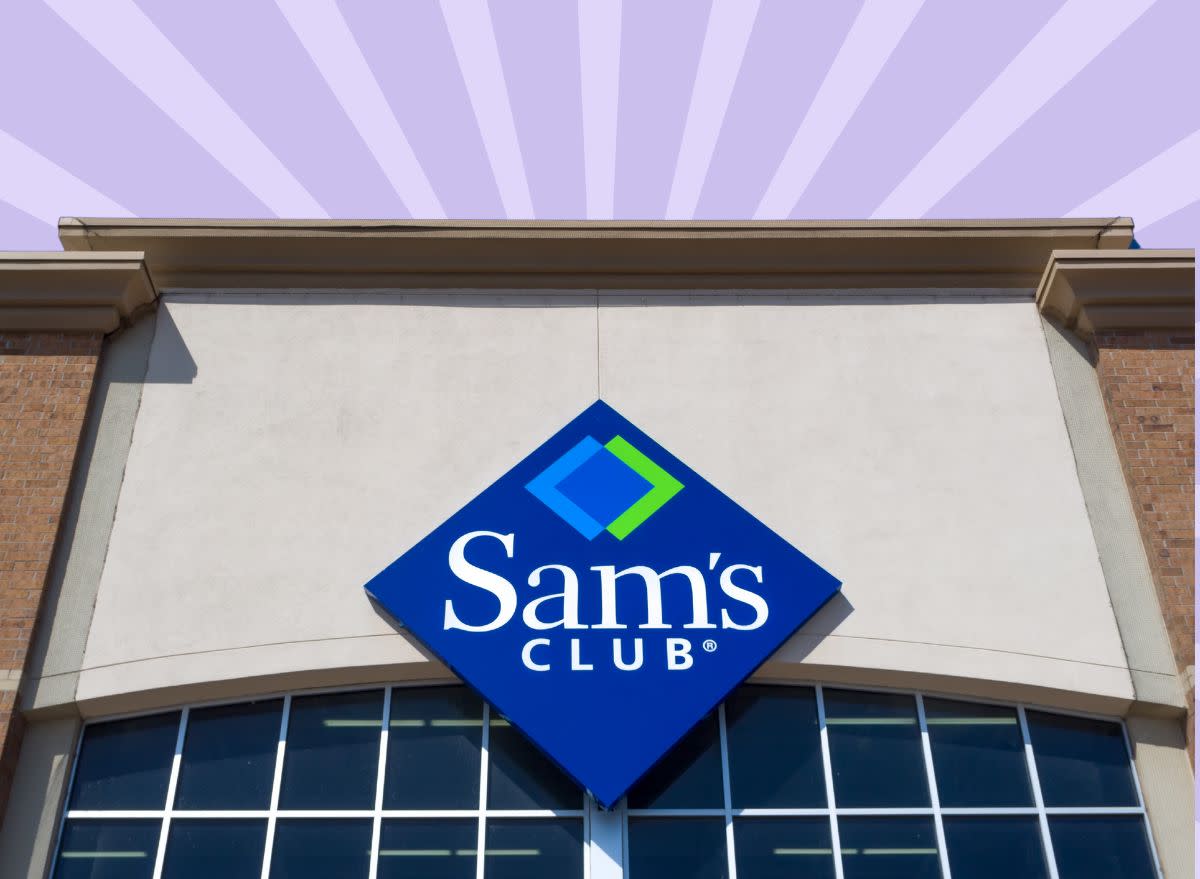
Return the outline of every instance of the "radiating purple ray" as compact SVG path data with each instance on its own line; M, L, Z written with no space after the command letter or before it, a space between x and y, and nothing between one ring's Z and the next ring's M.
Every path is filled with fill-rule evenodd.
M56 226L41 220L0 199L0 252L42 250L56 251L60 249Z
M920 9L924 0L867 0L857 16L812 101L755 213L756 219L783 218L789 215L897 45L901 40Z
M177 2L173 0L138 0L140 7L333 217L404 217L407 212L324 80L274 4L233 0L210 0L202 4Z
M811 100L859 11L861 2L810 4L779 0L763 0L696 211L697 218L751 217L811 104Z
M46 208L52 205L71 205L82 215L132 216L128 210L4 131L0 132L0 199L47 224L55 224L59 214L45 214Z
M93 48L42 3L22 3L6 14L10 26L0 27L0 82L20 85L0 90L0 125L42 155L121 203L138 216L270 216L270 210ZM54 203L46 196L44 216L77 215L87 213L70 204Z
M1131 215L1138 223L1149 226L1200 199L1200 130L1197 130L1131 172L1104 188L1096 194L1065 214L1067 216L1096 216Z
M618 92L620 77L622 0L579 0L579 44L584 141L586 216L595 219L611 219L614 214L616 148L618 114Z
M922 217L947 193L1135 21L1153 4L1154 0L1067 0L1032 40L873 212L872 217Z
M620 218L662 218L666 209L672 179L677 161L710 10L709 0L658 0L652 3L630 3L623 11L621 43L620 104L616 149L615 213Z
M1200 27L1200 8L1190 0L1161 0L997 149L930 212L937 216L1059 216L1096 194L1099 189L1130 172L1200 127L1200 102L1182 98L1181 89L1194 73L1194 35Z
M45 0L52 9L254 193L275 215L324 217L326 212L131 0L110 0L102 5L85 0Z
M727 108L759 7L759 0L714 0L709 17L665 214L667 219L688 219L693 216Z
M440 217L444 215L440 204L401 127L396 120L353 35L333 0L276 0L280 10L360 134L396 193L413 216Z
M367 3L345 4L341 11L446 216L457 218L502 218L504 211L441 11L436 0L407 0L403 3ZM414 216L433 216L430 210L412 208Z
M441 0L441 6L493 173L507 218L533 218L533 207L496 40L486 0Z
M1143 247L1162 248L1196 248L1200 243L1200 201L1196 201L1182 209L1144 228L1136 228L1136 238Z
M492 20L535 213L538 218L584 218L586 211L584 187L583 141L577 7L569 2L545 2L533 7L525 0L490 2ZM536 25L530 22L531 9L536 9Z
M1005 3L964 3L960 0L927 0L791 214L793 218L860 218L868 215L1029 40L1055 11L1055 4L1042 0L1011 0Z

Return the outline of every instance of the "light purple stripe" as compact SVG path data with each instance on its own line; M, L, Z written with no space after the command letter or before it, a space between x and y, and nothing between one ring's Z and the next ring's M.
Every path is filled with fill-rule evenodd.
M920 9L924 0L866 0L828 71L755 213L755 219L785 218L789 215Z
M1137 223L1149 226L1200 199L1200 131L1196 131L1152 159L1113 183L1065 214L1074 217L1127 215L1133 217Z
M666 211L667 219L689 219L693 217L721 127L759 8L759 0L714 0L710 13Z
M579 35L584 138L586 216L590 219L613 219L619 79L621 42L621 0L579 0Z
M441 7L470 99L507 217L529 219L534 217L533 207L491 18L486 0L441 0Z
M0 198L29 215L54 226L61 215L130 217L131 212L4 131L0 132Z
M874 211L871 218L921 217L1092 60L1151 7L1154 0L1068 0L1051 19Z
M45 0L49 6L259 198L276 216L327 217L327 213L180 53L131 0L110 0L102 4L81 0Z

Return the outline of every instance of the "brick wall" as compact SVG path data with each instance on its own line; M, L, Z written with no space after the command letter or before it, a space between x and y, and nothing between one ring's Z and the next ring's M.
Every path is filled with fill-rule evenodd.
M100 334L0 333L0 815L2 819L21 742L22 722L17 708L19 685L34 627L86 411L102 341Z
M1195 606L1194 556L1195 440L1194 399L1195 377L1194 335L1188 331L1103 331L1095 336L1097 372L1159 596L1161 607L1178 667L1184 674L1189 693L1188 743L1193 758Z

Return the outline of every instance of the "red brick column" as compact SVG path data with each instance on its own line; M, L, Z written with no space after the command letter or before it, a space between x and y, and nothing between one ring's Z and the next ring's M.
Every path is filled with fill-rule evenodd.
M0 332L0 819L3 815L22 738L22 720L18 710L20 682L38 613L102 343L101 334L22 333Z
M1096 333L1097 373L1152 571L1176 662L1189 688L1188 744L1193 760L1195 605L1194 557L1195 437L1194 403L1195 373L1194 335L1186 331L1156 330L1107 330Z

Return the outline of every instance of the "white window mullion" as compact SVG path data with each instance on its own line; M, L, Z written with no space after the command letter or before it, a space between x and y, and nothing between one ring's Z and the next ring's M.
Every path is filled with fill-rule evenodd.
M291 695L286 695L283 702L279 736L274 770L262 869L260 879L269 879L274 839L279 803L282 774L285 756L288 728L292 699Z
M942 869L943 879L951 879L951 875L940 803L924 704L922 694L915 695L920 734L927 776L931 805L934 811L935 827Z
M737 879L733 821L732 812L730 770L725 706L723 702L718 709L719 738L723 789L723 805L724 813L728 871L729 879Z
M815 688L819 728L819 735L824 775L831 834L831 841L836 879L844 879L839 826L836 807L831 757L822 687L818 684Z
M185 707L181 713L166 795L165 807L166 813L163 817L153 873L153 879L160 879L162 872L171 820L170 813L173 808L190 710Z
M482 719L479 800L479 813L477 829L476 866L476 879L484 879L486 830L486 815L488 788L489 758L491 715L490 705L484 700Z
M387 686L384 691L384 698L380 738L380 747L377 770L377 783L375 795L370 862L369 867L369 879L377 879L383 805L385 775L388 744L392 688Z
M1046 810L1039 779L1024 705L1018 705L1017 709L1030 783L1033 790L1035 805L1037 809L1049 879L1059 879Z

